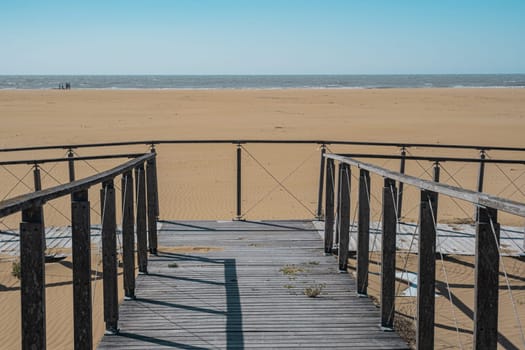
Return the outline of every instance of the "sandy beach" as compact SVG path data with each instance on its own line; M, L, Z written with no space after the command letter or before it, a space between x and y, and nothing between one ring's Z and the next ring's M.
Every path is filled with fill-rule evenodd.
M0 148L47 145L146 140L236 139L311 139L504 146L522 147L525 128L525 89L395 89L227 90L0 90ZM232 219L235 215L235 145L164 145L157 147L161 219ZM243 150L243 211L247 219L311 219L317 205L317 186L319 171L319 145L263 145L247 144ZM70 272L65 265L53 265L48 271L53 287L48 288L48 343L53 349L69 348L72 343L63 339L72 323L62 321L70 311L70 305L59 300L71 295ZM10 260L0 264L0 298L14 306L0 318L3 344L10 348L19 348L19 321L16 282L10 275ZM525 179L523 165L502 165L498 167L487 166L485 186L487 192L523 202ZM22 165L0 168L0 199L32 191L31 166ZM442 169L442 182L476 189L477 164L464 165L445 163ZM463 222L474 214L473 205L440 197L439 220L443 222ZM53 201L45 210L46 225L68 225L70 205L67 199ZM68 181L67 163L42 165L44 188ZM501 333L519 345L519 335L513 317L511 304L506 299L501 306ZM78 178L115 166L123 160L77 162L76 169ZM66 150L32 152L0 153L0 160L63 157ZM147 145L101 149L78 149L78 156L150 151ZM408 221L417 221L419 193L409 187L405 193L404 218ZM478 151L436 150L414 148L409 150L410 154L429 154L478 158ZM398 154L400 149L331 146L330 151ZM508 260L518 277L517 303L523 313L523 261ZM407 164L407 174L430 178L432 163L423 162ZM373 221L381 214L379 204L381 178L372 177ZM462 276L472 276L471 260L464 263L448 263L458 277L457 283L464 283ZM98 187L90 190L93 222L100 222ZM19 215L0 220L2 230L18 227ZM461 336L466 345L470 327L468 317L461 315ZM523 227L524 219L501 214L501 222ZM464 286L457 295L471 307L472 288ZM490 156L523 159L523 153L488 152ZM442 309L438 322L453 327L445 314L447 306L441 299ZM99 336L103 330L99 306L94 328ZM399 161L380 161L374 163L393 169L399 168ZM455 336L455 328L444 333L447 338ZM94 302L101 302L101 283ZM440 348L449 348L451 342L444 341ZM286 187L277 186L275 178Z

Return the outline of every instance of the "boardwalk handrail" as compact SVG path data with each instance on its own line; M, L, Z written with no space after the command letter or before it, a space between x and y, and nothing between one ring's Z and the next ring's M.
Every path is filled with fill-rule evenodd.
M426 190L435 192L459 199L467 201L477 205L485 206L504 211L508 213L520 216L525 217L525 204L481 192L477 192L470 190L431 181L389 170L388 169L364 162L344 156L333 154L325 154L325 158L333 159L343 163L355 166L358 168L373 172L381 176Z
M82 156L62 158L56 158L34 159L15 160L9 161L0 161L0 166L13 165L32 165L49 163L68 162L95 160L115 159L122 158L136 158L141 156L145 153L127 153L125 154L97 155L93 156Z
M73 313L74 345L75 349L93 349L92 327L91 252L91 227L89 190L93 185L101 184L100 194L101 212L101 229L104 301L104 318L107 333L116 333L118 329L117 236L116 204L114 179L122 174L121 188L122 194L122 253L125 297L135 298L135 234L137 238L136 244L138 267L140 273L147 273L147 249L153 254L157 253L158 192L157 186L156 153L138 154L135 158L113 168L88 177L42 190L39 183L35 192L22 195L0 202L0 218L21 211L20 234L19 232L22 339L22 349L46 348L45 248L44 203L71 194L71 235L73 282ZM44 160L39 161L73 162L76 160L117 158L133 156L132 154L122 155L99 156ZM35 162L35 171L40 182L38 166ZM74 177L74 173L70 173L70 179Z
M155 153L148 153L122 164L109 170L78 180L39 191L34 192L22 195L0 202L0 218L25 209L35 206L39 206L49 201L72 193L81 190L86 189L96 184L112 179L117 176L135 168L140 164L155 158Z
M195 139L193 140L152 140L130 141L103 143L70 144L9 148L0 148L0 152L11 152L58 149L69 149L67 150L82 148L107 147L118 146L143 145L182 144L247 144L251 143L256 144L308 144L331 145L377 146L380 147L388 147L409 148L413 147L432 148L467 149L485 151L491 150L500 151L512 151L525 152L525 147L514 147L474 145L442 144L413 143L395 142L377 142L355 141L327 140L285 140L263 139Z
M369 265L370 217L370 191L371 185L370 172L383 178L381 209L381 261L380 284L381 326L387 329L393 329L395 310L396 257L399 216L396 211L400 211L398 197L403 184L414 186L420 190L419 217L417 225L418 245L417 257L418 261L417 268L416 345L417 349L430 349L434 347L437 234L438 198L440 194L474 203L476 210L475 262L473 348L496 349L498 344L499 266L502 257L500 243L500 225L498 221L498 210L525 218L525 204L483 193L439 183L439 161L435 161L433 181L426 180L364 162L344 155L334 154L324 154L326 161L326 199L325 203L326 215L324 231L324 247L327 254L337 252L340 271L346 271L349 253L351 190L351 166L359 168L357 206L357 235L356 262L357 290L359 294L367 295ZM334 160L339 162L338 177L336 174ZM337 193L335 193L335 178L338 178ZM400 187L396 189L396 180Z

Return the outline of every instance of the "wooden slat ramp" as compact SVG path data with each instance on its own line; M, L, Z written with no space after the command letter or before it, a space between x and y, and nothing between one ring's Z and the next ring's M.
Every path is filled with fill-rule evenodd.
M135 300L124 301L120 308L119 335L106 335L99 345L99 349L260 349L407 349L406 345L395 332L384 332L379 329L380 312L368 298L357 298L354 280L347 274L338 273L335 257L323 255L321 238L310 221L265 221L261 222L241 221L193 221L189 222L164 222L159 233L159 255L149 257L148 275L138 275ZM323 285L322 294L315 298L304 296L304 288Z

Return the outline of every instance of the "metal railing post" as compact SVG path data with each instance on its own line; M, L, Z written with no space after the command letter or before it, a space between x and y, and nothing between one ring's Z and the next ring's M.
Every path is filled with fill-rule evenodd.
M477 191L479 192L483 192L484 179L485 165L486 152L483 148L480 151L480 159L478 172ZM475 209L475 213L474 214L475 220L477 223L479 213L476 207Z
M72 148L69 148L67 157L71 159L68 162L69 176L69 181L71 182L75 180L75 171L74 160L72 160L73 157L74 159L74 152Z
M237 163L236 172L236 215L235 220L242 220L242 188L241 184L242 180L242 149L241 144L237 144L236 155L236 165Z
M403 182L399 182L398 184L397 201L397 217L398 221L401 220L402 216L403 196L404 185ZM404 145L401 149L400 169L399 173L403 174L405 173L406 153L406 148Z

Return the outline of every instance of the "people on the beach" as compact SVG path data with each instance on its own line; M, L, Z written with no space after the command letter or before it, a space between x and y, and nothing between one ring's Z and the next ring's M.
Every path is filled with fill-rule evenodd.
M59 83L59 90L69 90L71 89L71 85L70 82L65 82L67 83Z

